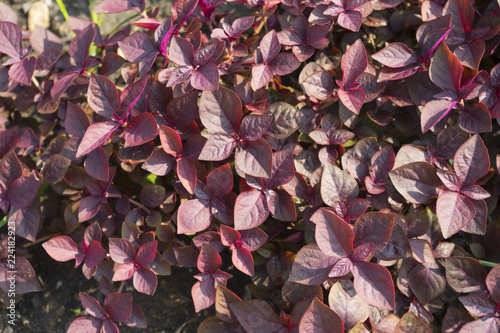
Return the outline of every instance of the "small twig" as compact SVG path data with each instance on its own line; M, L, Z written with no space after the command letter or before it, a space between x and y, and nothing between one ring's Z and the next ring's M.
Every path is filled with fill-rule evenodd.
M500 264L498 263L496 263L488 261L483 260L479 260L480 263L484 266L493 268L497 266L498 265Z
M43 94L45 93L43 89L41 87L37 79L33 76L32 76L31 80L35 86L39 91L40 92Z
M129 202L144 210L147 214L150 214L150 210L147 208L142 204L135 200L128 198ZM117 198L119 199L123 196L116 194L109 194L109 192L106 196L109 198Z
M117 291L117 293L121 293L125 285L125 282L127 281L122 281Z
M55 233L57 234L53 234L47 235L43 237L39 238L32 242L23 246L26 248L36 245L47 240L60 235L60 233Z

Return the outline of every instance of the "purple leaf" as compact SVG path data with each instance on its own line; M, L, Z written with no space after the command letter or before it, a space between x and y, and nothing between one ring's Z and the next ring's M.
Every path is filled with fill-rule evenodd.
M206 91L216 91L219 87L219 74L217 66L214 64L207 64L200 67L196 70L192 72L191 83L192 87L199 90Z
M389 214L377 212L369 212L364 214L355 221L354 232L355 236L354 241L354 246L356 247L366 243L373 243L373 249L374 251L382 249L386 245L390 238L395 218L395 214Z
M281 48L276 31L272 30L263 37L260 44L260 49L264 63L267 64L273 60L279 53Z
M73 135L77 137L82 138L90 124L88 117L82 109L78 106L70 102L68 102L66 111L66 115L64 125L69 134Z
M296 282L308 285L318 285L327 280L329 272L331 271L334 265L338 261L338 257L333 257L326 254L315 244L308 244L299 250L295 258L288 281Z
M141 267L134 273L133 278L133 284L135 289L139 292L149 295L154 295L157 285L157 277L155 273L151 270L146 268Z
M474 295L468 295L459 297L460 301L464 306L472 315L481 317L493 315L495 312L495 305L487 298L483 295L478 294Z
M260 332L264 333L277 332L282 328L282 326L278 317L268 303L263 300L254 299L250 300L232 303L230 304L230 308L233 312L245 330L249 332Z
M194 50L192 44L187 40L174 35L172 39L170 44L169 55L169 59L175 63L181 66L185 66L193 64L194 58Z
M99 13L107 14L116 13L120 13L129 10L133 10L139 13L143 12L145 8L145 0L105 0L93 8L92 12Z
M257 64L256 65L252 67L252 76L251 83L252 89L256 91L257 90L261 88L262 88L273 79L273 72L270 67L266 64Z
M235 267L242 272L250 276L254 276L254 263L253 258L249 250L242 247L235 247L232 252L232 261Z
M242 107L241 102L235 92L223 87L219 87L219 89L215 91L204 91L201 96L200 101L200 107L199 112L201 121L207 129L213 132L225 132L232 135L240 126L240 122L242 117Z
M266 113L273 116L273 120L267 129L266 134L274 138L279 139L284 139L288 137L296 131L300 127L302 122L304 119L304 114L292 105L285 102L277 102L272 104L271 104L269 108Z
M227 163L215 169L210 172L207 178L207 185L211 192L213 197L220 198L224 196L230 192L233 186L233 176L230 165Z
M320 301L318 298L314 298L311 304L300 320L299 329L301 331L315 333L325 333L329 332L334 333L340 333L344 332L344 325L342 321L338 315L331 309Z
M192 200L184 201L180 206L178 212L178 222L177 231L179 234L186 233L193 233L202 231L208 228L211 222L211 215L209 203L198 199L194 199Z
M424 107L422 111L421 122L421 128L423 134L439 123L458 103L458 101L453 102L448 100L433 100L427 103Z
M24 176L18 178L11 184L7 190L7 197L11 205L16 208L21 208L27 206L35 196L41 183L33 178Z
M112 260L117 263L123 263L132 262L135 260L136 254L135 250L132 244L127 240L119 238L109 238L109 252Z
M273 73L281 76L290 74L299 68L301 64L297 58L293 55L289 53L280 53L271 61L267 64Z
M387 268L377 264L366 262L355 262L352 271L354 278L354 287L359 296L369 304L384 309L392 310L395 306L395 293L391 275Z
M259 190L252 190L250 191L243 192L238 195L235 204L235 208L234 225L236 230L243 230L255 228L265 221L269 214L265 196Z
M104 307L108 315L114 320L118 322L122 322L126 321L129 317L132 311L132 295L128 293L111 293L105 297L104 303Z
M344 325L344 330L349 330L356 326L359 323L363 322L368 318L369 312L369 305L358 296L350 279L348 280L335 283L330 290L328 299L330 308L338 314L342 320Z
M488 151L480 136L476 134L464 143L457 151L454 158L454 167L457 174L461 179L463 186L473 185L479 179L488 173L490 165Z
M235 161L238 168L246 174L256 177L267 178L271 176L272 162L272 148L266 140L261 138L255 141L244 141L236 148L235 157Z
M106 314L97 300L91 296L80 292L79 295L81 303L85 310L91 315L96 318L101 319L106 317Z
M221 161L226 159L230 157L233 151L237 144L237 142L233 136L225 133L220 132L211 135L208 139L203 148L200 154L199 158L200 160L215 161Z
M336 207L337 202L346 203L349 199L353 199L357 197L359 191L357 183L355 179L345 171L335 166L329 164L324 166L321 181L321 196L324 202L331 207Z
M437 49L431 62L429 69L430 80L439 87L444 90L458 91L460 87L460 81L464 70L458 59L449 49L445 43L441 43Z
M316 230L315 234L318 245L324 253L330 256L334 256L340 258L349 257L353 251L354 234L350 226L331 211L323 208L315 212L315 214L310 218L312 222L316 223Z
M126 142L129 146L138 146L153 140L157 136L158 132L158 128L155 117L149 113L142 113L135 117L129 122L127 127L123 130L123 137Z
M271 123L274 118L270 115L249 114L251 115L244 117L241 123L241 127L239 128L238 133L241 139L246 140L256 140L262 137Z
M362 40L358 39L348 48L342 58L343 84L342 89L346 89L353 88L353 84L358 77L364 72L367 67L368 63L365 49Z
M70 333L82 333L80 332L89 333L100 333L102 328L102 321L103 320L92 317L79 317L72 322L68 328L67 332Z
M87 64L90 46L96 35L96 32L92 24L89 24L88 26L81 30L71 42L69 48L68 52L75 61L76 65L78 69L85 69L88 64ZM98 64L96 63L94 66Z
M22 54L22 31L20 27L16 24L9 22L3 21L5 22L0 22L0 52L4 53L12 58L16 59L20 59Z
M424 203L437 194L437 189L441 183L436 173L436 169L431 164L424 162L414 162L402 166L391 171L389 175L393 184L400 194L407 200L412 203Z
M383 49L372 55L372 58L376 60L386 66L393 68L400 68L412 64L417 63L417 55L404 44L402 43L392 43Z
M222 263L222 259L215 249L205 244L204 244L199 254L197 261L197 267L199 271L203 273L210 272L216 272L220 267Z
M117 42L126 59L131 62L135 63L139 63L139 76L142 77L147 74L147 73L152 66L154 61L159 53L159 50L155 44L150 40L149 36L142 32L136 32L131 35L126 37L122 40Z
M93 74L90 80L87 95L87 100L91 108L98 114L106 118L111 119L112 114L118 111L120 105L119 94L113 82L107 78L99 75Z
M85 171L91 176L98 179L105 181L109 181L109 162L108 157L105 152L103 148L99 147L89 153L84 165L85 167Z
M159 134L161 143L163 149L166 153L175 157L183 152L183 147L181 139L177 132L173 129L169 127L161 125L159 130Z
M366 98L366 94L364 90L360 89L351 89L346 91L340 88L337 92L339 98L344 105L348 109L356 114L359 114L363 104L365 103Z
M436 205L438 218L442 233L444 238L448 238L455 234L468 224L473 218L475 214L475 210L474 206L471 202L465 195L455 192L447 191L439 195Z
M341 13L340 14L337 19L338 24L343 27L347 29L352 31L357 32L361 26L362 20L362 13L358 11L352 10L348 10L348 11Z
M195 189L197 176L197 171L195 165L189 160L185 158L181 158L177 160L177 175L182 184L187 191L191 194L193 194Z
M21 61L14 63L10 68L8 72L10 78L25 85L30 85L36 65L37 61L36 57L29 57L31 58L26 58Z
M42 245L46 252L55 260L62 262L68 261L76 258L76 256L79 252L78 247L74 241L70 237L66 236L58 236L53 238L52 238L44 243Z
M96 148L102 145L113 133L119 126L119 124L113 121L107 121L105 122L100 122L91 124L87 129L78 148L76 155L77 158L81 157L89 153Z
M462 293L480 292L484 290L486 273L480 262L472 258L458 257L446 258L446 279L449 286L457 292Z

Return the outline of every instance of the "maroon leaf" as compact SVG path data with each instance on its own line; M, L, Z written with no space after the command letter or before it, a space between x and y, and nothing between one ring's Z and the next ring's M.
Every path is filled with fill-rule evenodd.
M101 147L97 147L96 149L90 152L86 160L84 165L85 167L85 171L91 176L98 179L105 181L109 181L109 161L105 151Z
M121 263L134 262L136 254L133 245L128 240L117 238L110 238L109 241L109 252L112 260L117 263Z
M29 177L19 177L11 184L7 190L7 197L13 207L17 208L21 208L27 206L35 196L41 183L33 178Z
M208 203L197 199L185 201L180 205L178 212L178 222L177 231L179 234L186 233L193 233L202 231L209 227L211 220L211 216L210 207Z
M478 294L474 295L468 295L459 297L460 301L464 306L472 315L481 317L493 315L495 311L495 305L487 298L483 295Z
M120 103L119 94L113 82L107 78L99 75L93 74L90 79L89 85L87 93L87 100L91 108L98 114L106 118L110 119L113 113L118 111L120 107Z
M463 67L458 59L449 49L445 43L441 43L438 47L431 62L429 69L430 80L439 87L444 90L458 91L460 87L460 82L463 71Z
M416 63L418 61L417 56L413 51L408 48L405 44L396 42L398 43L392 43L383 49L372 55L372 58L376 60L386 66L393 68L400 68L412 64Z
M226 159L230 157L233 151L237 144L237 142L233 136L225 133L220 132L213 134L209 137L202 150L199 157L200 160L217 161L221 161Z
M444 238L448 238L455 234L468 224L473 218L475 214L475 207L465 195L455 192L446 191L439 195L436 205L438 218Z
M479 135L476 134L464 143L457 151L454 158L454 167L457 174L462 180L463 186L472 185L480 178L484 176L488 172L490 165L488 151Z
M470 258L458 257L446 258L446 279L451 288L457 292L464 293L479 292L484 289L486 273L482 265L477 260Z
M427 264L418 265L411 270L408 276L408 282L412 291L421 303L425 304L441 295L445 291L446 285L446 280L444 275L436 264L431 263Z
M222 197L230 192L233 186L233 176L230 165L227 163L211 171L207 178L207 185L211 192L214 198L218 198Z
M46 252L55 260L63 262L68 261L75 258L78 253L78 247L75 243L70 237L66 236L59 236L52 238L44 243L42 245Z
M196 70L192 72L191 83L192 87L199 90L206 91L216 91L219 87L219 74L217 66L214 64L207 64L200 67Z
M390 238L395 218L395 214L386 214L378 212L367 212L357 219L354 228L354 245L357 246L367 243L373 243L373 250L380 250L386 245Z
M335 332L340 333L344 331L344 326L342 321L338 315L327 306L321 302L318 298L314 298L311 304L300 320L299 330L306 332L317 333Z
M232 303L230 304L230 308L233 312L245 330L251 332L278 332L282 327L282 326L278 317L268 303L262 300L255 299Z
M366 262L355 262L352 271L354 278L354 286L359 296L369 304L384 309L394 309L395 303L394 285L392 281L391 275L387 268L377 264Z
M148 113L142 113L132 119L132 120L124 130L123 135L124 140L127 142L128 146L138 146L153 140L157 135L158 132L157 125L155 118L152 114Z
M96 148L102 145L113 133L119 126L119 124L113 121L107 121L105 122L100 122L91 124L87 129L78 148L76 155L77 158L81 157L89 153Z
M257 177L267 178L271 176L272 162L272 151L271 147L267 141L261 138L255 141L244 141L236 148L235 157L235 161L238 168L246 174Z
M238 195L235 204L235 210L234 221L235 229L240 230L252 229L260 225L265 221L269 214L265 196L259 190L253 190L249 191L243 192Z
M241 102L235 92L223 87L219 87L219 89L215 91L204 91L201 96L199 114L200 112L200 118L204 126L213 132L218 132L222 131L232 135L239 127L242 115L242 107Z
M335 256L339 258L348 257L352 254L354 237L353 231L349 225L329 210L323 208L315 212L315 214L310 218L312 222L316 223L316 241L323 252L329 256Z
M424 162L414 162L402 166L391 171L389 175L393 184L400 194L407 200L412 203L424 203L437 194L437 189L441 182L436 174L436 169L431 164Z
M191 194L193 194L195 189L197 177L197 171L195 165L189 160L185 158L181 158L177 160L177 175L182 184L187 191Z
M88 117L82 109L78 106L68 101L66 112L66 116L64 124L66 129L68 133L80 138L82 138L90 124Z
M107 295L104 301L104 307L108 315L114 320L119 322L123 322L128 319L132 311L132 295L128 293L112 293Z
M149 295L154 295L157 285L157 276L152 270L140 267L134 274L133 279L133 284L135 289L139 292ZM124 265L126 264L121 264Z

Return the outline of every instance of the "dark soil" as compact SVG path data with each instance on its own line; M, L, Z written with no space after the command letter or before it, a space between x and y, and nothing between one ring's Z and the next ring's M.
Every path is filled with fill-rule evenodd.
M103 296L98 287L98 283L95 279L87 280L83 275L80 268L74 269L74 261L61 263L55 261L47 255L40 244L29 249L33 256L30 260L36 272L43 289L41 292L25 294L16 304L17 309L16 313L17 317L14 332L19 333L64 333L72 321L79 317L86 315L79 300L79 291L89 294L102 302ZM172 267L172 276L158 276L158 286L154 296L150 296L134 291L130 282L123 291L132 293L134 301L142 307L149 327L145 330L134 329L120 323L119 328L121 333L156 332L170 333L186 324L180 332L188 333L195 332L200 322L205 318L213 315L214 309L209 309L196 314L193 306L190 292L192 286L196 281L192 276L197 273L197 269ZM12 332L6 322L8 318L4 314L0 319L0 328L3 333Z

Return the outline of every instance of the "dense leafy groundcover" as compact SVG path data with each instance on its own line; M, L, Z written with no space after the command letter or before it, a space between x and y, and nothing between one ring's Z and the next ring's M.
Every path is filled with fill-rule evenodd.
M118 332L118 323L145 329L148 316L123 288L130 283L138 292L161 297L155 293L159 277L170 274L170 265L198 268L191 294L196 312L215 305L216 316L204 320L197 331L201 332L500 332L500 231L497 198L500 193L500 68L497 48L500 41L500 12L498 0L473 3L466 0L324 0L238 0L233 3L215 0L176 0L168 17L158 17L158 9L146 7L145 0L105 0L92 10L98 14L134 11L131 24L123 25L104 36L98 22L68 16L67 20L75 34L68 48L55 33L39 27L23 32L13 11L0 2L0 92L0 207L3 213L0 258L1 300L7 302L9 255L13 250L4 224L14 222L16 235L16 290L18 294L41 290L36 275L26 257L26 245L41 241L46 252L57 261L75 260L87 279L97 279L101 294L79 296L87 315L77 318L67 332ZM253 277L245 292L227 290L227 280L246 275ZM223 270L232 265L242 274L234 277Z

